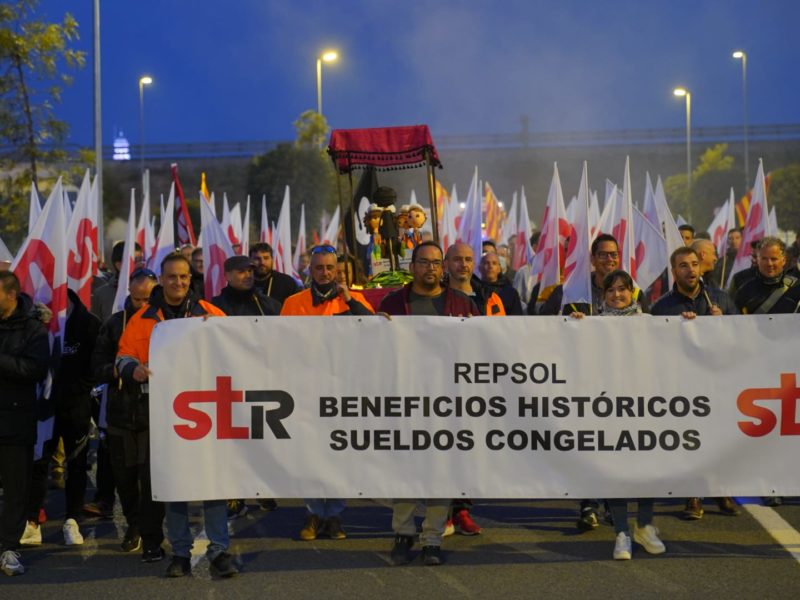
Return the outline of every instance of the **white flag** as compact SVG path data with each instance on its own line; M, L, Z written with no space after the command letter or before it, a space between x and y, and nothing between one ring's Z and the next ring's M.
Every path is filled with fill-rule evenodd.
M288 185L285 188L285 192L277 224L277 239L274 237L273 254L275 262L274 270L296 277L292 264L290 205L290 189Z
M117 287L111 314L124 310L125 305L125 301L129 293L129 287L130 279L135 267L134 259L136 234L136 222L135 193L132 188L130 201L129 218L127 224L127 231L123 249L123 253Z
M592 304L590 248L588 171L587 164L584 160L581 180L578 194L572 203L574 207L573 219L569 224L570 229L569 240L565 261L562 308L568 304L577 303Z
M340 217L340 208L337 206L334 213L329 222L326 230L321 241L324 244L329 244L336 247L338 236Z
M301 212L300 221L298 227L298 234L292 263L295 272L299 274L300 268L300 256L306 253L307 248L306 245L306 226L305 221L304 202L301 206Z
M542 229L537 252L534 258L531 270L535 274L540 285L538 301L543 302L547 300L554 288L561 283L562 265L564 256L563 251L564 242L569 232L569 226L565 217L565 210L562 191L557 164L555 162L547 203L542 220Z
M170 191L167 203L156 244L155 250L148 264L151 270L160 276L161 272L161 263L164 258L176 250L175 246L174 223L175 189L173 181L170 188Z
M669 258L666 241L654 224L650 223L643 213L633 207L633 227L635 234L635 255L637 283L642 290L649 288L669 265Z
M462 214L458 233L457 237L457 241L468 245L472 248L475 259L474 268L477 274L482 252L482 200L478 184L478 169L476 165L467 198L465 208Z
M219 295L226 282L224 271L224 263L226 259L234 255L234 250L226 233L216 218L208 203L201 202L201 226L203 237L202 253L204 264L204 298L209 301L215 296Z
M737 254L728 279L729 286L735 273L749 268L751 264L751 243L771 234L770 230L769 215L767 203L766 189L763 165L763 161L759 158L759 166L750 204L742 233L742 242Z

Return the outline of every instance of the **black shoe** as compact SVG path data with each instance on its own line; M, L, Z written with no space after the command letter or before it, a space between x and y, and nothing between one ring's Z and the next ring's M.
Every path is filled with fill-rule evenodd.
M227 517L229 520L237 518L243 516L248 512L248 508L244 500L228 500L227 505Z
M326 520L323 527L326 534L333 540L341 540L346 538L346 533L343 528L341 523L341 519L337 517L333 517Z
M576 523L576 527L581 531L591 531L599 526L596 509L591 506L586 506L581 509L579 517Z
M737 516L740 514L740 510L734 500L730 497L722 497L716 499L719 508L721 513L728 516Z
M390 555L391 563L396 566L407 564L412 561L411 550L414 543L414 538L411 536L396 535Z
M134 528L128 528L121 544L122 551L128 553L140 550L142 546L142 541L140 536Z
M232 556L225 552L221 552L209 565L209 570L212 576L225 578L232 577L238 574L239 571L235 565Z
M190 559L187 557L173 556L173 557L166 571L165 576L171 578L176 578L185 576L191 574L191 566Z
M159 546L154 548L145 548L142 553L141 561L145 563L152 563L159 562L165 558L165 553L163 549Z
M765 506L770 507L777 507L783 505L783 497L779 496L773 496L771 497L764 497L763 500Z
M437 566L442 564L441 548L438 546L425 546L422 550L422 560L424 565L429 566Z
M259 506L262 511L275 511L278 507L277 502L273 499L259 499L258 502Z

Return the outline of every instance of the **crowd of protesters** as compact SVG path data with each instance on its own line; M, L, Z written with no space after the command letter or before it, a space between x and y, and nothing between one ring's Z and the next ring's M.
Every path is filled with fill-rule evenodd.
M509 269L509 247L487 239L479 258L468 245L457 243L444 250L432 241L415 242L410 263L411 283L384 296L377 307L347 284L363 280L360 262L328 245L318 245L309 252L299 281L273 269L273 249L266 243L253 244L248 255L228 258L223 266L227 285L215 298L203 299L203 260L200 248L185 247L163 259L160 277L143 266L138 246L124 310L112 314L122 259L122 242L112 247L112 271L97 278L90 308L69 291L63 353L57 365L52 365L46 326L52 315L21 291L19 279L8 270L0 271L0 475L4 491L0 522L0 570L10 576L24 573L19 547L41 545L48 472L56 473L55 456L66 474L65 483L52 474L51 483L64 497L63 539L67 546L84 544L79 524L87 515L110 517L117 495L128 527L120 546L124 553L140 552L143 563L165 560L165 531L172 553L165 575L176 578L191 573L190 554L193 543L187 502L154 502L150 487L151 464L148 415L149 339L155 325L162 320L216 316L382 315L388 319L409 315L456 316L569 315L577 319L593 316L679 315L686 319L736 314L797 313L800 309L800 277L796 265L797 250L770 236L752 246L752 267L736 274L726 292L714 243L696 238L689 225L680 230L686 244L672 253L669 266L675 284L661 295L666 275L649 290L639 290L629 274L620 269L620 250L615 237L601 233L590 246L592 303L562 305L563 288L559 285L544 298L527 265L515 273ZM393 501L392 528L395 535L389 558L393 564L409 564L418 538L424 565L440 565L442 540L456 531L466 535L479 535L481 528L472 518L470 500L422 499ZM627 499L608 499L606 515L615 527L614 560L631 559L632 539L652 554L667 551L653 522L653 498L640 498L633 537L628 528ZM240 568L229 552L228 520L248 510L244 499L202 502L210 571L217 577L233 577ZM342 519L346 499L306 499L307 515L298 536L302 540L347 538ZM87 503L87 460L91 433L100 428L97 455L97 496ZM602 499L584 499L578 508L577 529L587 531L598 527ZM54 414L54 435L43 445L42 458L33 460L39 420ZM683 513L688 520L703 518L702 498L689 498ZM739 230L729 231L727 263L730 267L742 239ZM721 513L734 516L740 513L733 498L717 498ZM419 505L424 506L424 519L419 534L414 518ZM52 390L45 402L39 386L47 380ZM275 509L275 499L260 499L261 509ZM768 504L780 504L781 498L768 498Z

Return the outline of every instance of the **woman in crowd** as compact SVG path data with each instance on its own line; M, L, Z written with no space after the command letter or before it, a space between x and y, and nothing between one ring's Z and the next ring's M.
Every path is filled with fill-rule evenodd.
M634 284L630 275L622 270L614 270L603 279L603 303L600 316L635 316L643 314L640 305L633 297ZM654 502L653 498L639 498L638 502L637 525L632 538L651 554L660 554L666 551L665 546L658 536L658 529L652 524L653 518ZM617 560L630 560L632 555L632 546L628 523L628 499L613 498L607 500L613 520L616 537L613 558ZM583 317L583 313L571 313L571 317L579 319Z

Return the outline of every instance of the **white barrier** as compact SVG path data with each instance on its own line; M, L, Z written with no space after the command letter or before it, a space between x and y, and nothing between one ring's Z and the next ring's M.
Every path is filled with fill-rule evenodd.
M184 319L157 324L151 342L150 408L153 494L158 501L246 497L576 498L762 495L800 495L800 422L797 384L800 320L791 315L702 318L689 322L678 317L592 318L575 321L558 317L454 318L422 317L285 317Z

